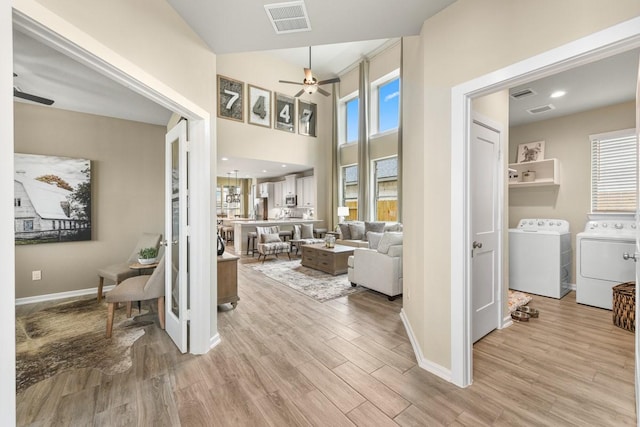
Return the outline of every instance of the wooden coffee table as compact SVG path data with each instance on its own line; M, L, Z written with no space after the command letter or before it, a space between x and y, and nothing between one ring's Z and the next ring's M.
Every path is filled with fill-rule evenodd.
M303 266L318 270L334 275L343 274L347 272L347 265L348 257L354 253L354 248L349 246L340 245L336 245L332 248L325 247L325 244L313 244L311 245L302 245L302 259L301 263Z

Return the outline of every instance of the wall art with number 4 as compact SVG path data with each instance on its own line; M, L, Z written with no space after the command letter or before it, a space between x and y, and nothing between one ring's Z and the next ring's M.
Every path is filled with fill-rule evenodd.
M293 97L275 92L275 113L274 128L292 133L295 133L295 101Z
M271 91L249 84L248 85L248 123L271 128Z
M244 83L218 74L217 79L218 86L217 101L217 113L218 117L244 122Z

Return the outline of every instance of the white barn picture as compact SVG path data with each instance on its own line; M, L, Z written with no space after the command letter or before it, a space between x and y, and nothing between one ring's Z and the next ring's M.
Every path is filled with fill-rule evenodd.
M64 157L15 153L14 206L15 240L18 245L28 244L91 240L91 177L90 160Z

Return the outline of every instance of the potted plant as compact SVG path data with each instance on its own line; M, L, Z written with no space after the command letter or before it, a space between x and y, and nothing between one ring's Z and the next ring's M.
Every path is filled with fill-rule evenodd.
M145 265L152 264L156 262L158 253L158 249L153 247L148 247L140 250L138 256L139 256L138 261L141 264Z

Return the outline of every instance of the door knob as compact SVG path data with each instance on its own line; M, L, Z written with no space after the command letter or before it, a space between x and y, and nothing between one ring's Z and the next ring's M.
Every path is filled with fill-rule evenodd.
M473 249L478 249L482 248L482 243L480 242L474 241L473 244Z
M629 254L628 252L624 252L622 256L624 260L628 260L631 259L635 262L637 262L636 254Z

